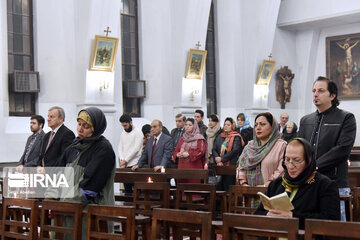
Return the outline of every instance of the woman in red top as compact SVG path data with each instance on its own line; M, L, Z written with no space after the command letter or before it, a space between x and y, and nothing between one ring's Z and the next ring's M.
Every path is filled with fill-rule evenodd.
M207 145L206 140L200 132L197 122L192 118L188 118L185 123L185 132L179 141L173 154L173 158L178 162L178 169L202 169L205 162L206 153ZM200 183L200 180L179 180L180 183Z

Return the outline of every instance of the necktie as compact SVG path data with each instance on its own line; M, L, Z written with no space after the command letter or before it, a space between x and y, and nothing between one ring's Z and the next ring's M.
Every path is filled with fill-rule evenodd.
M47 146L46 147L44 154L46 153L50 145L51 141L52 141L55 134L55 132L53 131L51 131ZM42 166L45 167L45 155L42 160Z
M47 151L49 147L51 142L53 139L55 133L56 132L52 131L51 132L48 143L46 147L45 152Z
M154 153L156 146L157 142L157 138L154 138L154 143L152 149L151 163L151 167L155 167L154 164Z

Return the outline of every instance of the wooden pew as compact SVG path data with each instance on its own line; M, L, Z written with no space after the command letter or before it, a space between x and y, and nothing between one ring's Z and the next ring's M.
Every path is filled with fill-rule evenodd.
M350 222L344 222L327 220L311 219L305 219L305 240L312 240L315 235L338 237L338 239L350 238L351 239L360 239L360 223Z
M166 178L169 179L173 178L177 180L180 179L199 179L204 183L208 183L209 171L206 169L183 169L165 168L165 173L161 173L160 170L156 173L166 175ZM139 168L137 169L136 169L135 173L155 173L152 168ZM134 172L129 168L117 168L115 173Z
M195 227L200 231L200 235L202 240L211 240L211 218L212 214L209 212L204 212L188 210L184 210L166 209L155 208L153 211L152 228L152 235L151 239L154 240L158 239L159 227L159 222L165 222L172 223L169 225L173 226L173 240L183 240L183 236L179 236L184 233L186 231L182 231L181 227L184 224L190 224ZM175 224L179 223L180 225Z
M348 170L349 178L350 188L356 187L360 187L360 166L349 166Z
M223 216L223 239L234 239L233 234L242 235L258 236L271 237L285 237L289 240L296 240L298 233L298 218L280 218L264 216L259 216L242 214L224 213Z
M257 198L259 198L257 194L259 192L265 193L267 187L253 187L249 186L231 185L229 191L229 212L232 213L240 213L251 214L255 212L256 208L251 207L251 202L253 198L259 199Z
M353 221L355 221L359 222L360 220L360 187L356 187L351 189L352 191L353 200L352 198L353 211Z
M236 175L236 166L215 166L215 174L218 175Z

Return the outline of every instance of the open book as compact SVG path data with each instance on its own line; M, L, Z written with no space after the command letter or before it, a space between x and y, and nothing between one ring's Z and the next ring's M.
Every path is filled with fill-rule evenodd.
M275 209L276 210L280 210L289 211L294 209L294 208L286 192L276 195L270 198L264 194L260 192L256 193L259 195L265 210L271 210Z

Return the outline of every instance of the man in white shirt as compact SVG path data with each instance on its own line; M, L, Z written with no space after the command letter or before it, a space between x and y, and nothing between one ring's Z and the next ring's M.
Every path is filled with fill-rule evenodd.
M135 165L136 165L141 156L143 144L143 134L140 129L136 128L135 127L132 122L132 118L127 114L123 114L119 119L122 126L124 130L121 134L118 148L119 168L126 168L124 167L130 168ZM132 193L133 184L124 184L125 193Z

